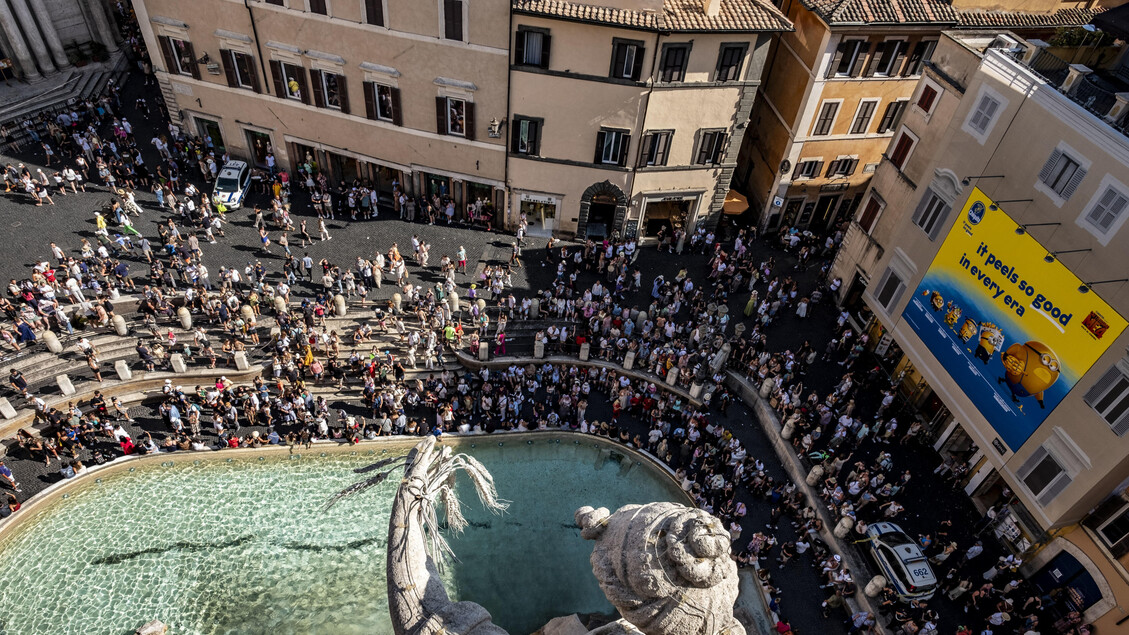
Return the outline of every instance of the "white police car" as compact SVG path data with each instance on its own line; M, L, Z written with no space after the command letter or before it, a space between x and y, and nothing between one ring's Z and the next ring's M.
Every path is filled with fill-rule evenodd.
M931 598L937 589L938 582L925 556L916 542L907 536L898 525L886 522L880 522L869 525L866 532L870 542L871 554L882 571L883 575L894 589L901 600L907 602L917 599L924 600Z
M223 166L216 179L213 194L213 203L222 204L230 211L241 207L250 185L250 169L247 163L242 161L231 161Z

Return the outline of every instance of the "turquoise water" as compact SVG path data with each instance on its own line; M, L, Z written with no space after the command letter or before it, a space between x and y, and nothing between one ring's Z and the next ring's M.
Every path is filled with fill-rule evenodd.
M172 633L285 633L390 634L385 591L385 546L389 509L398 478L345 500L324 514L317 507L333 493L361 478L351 470L390 454L318 452L316 448L297 459L248 455L200 459L198 455L171 455L168 460L89 479L61 498L26 512L33 515L0 539L0 617L4 634L125 634L154 617L170 625ZM496 437L459 447L480 459L495 476L500 496L513 502L506 516L485 513L464 481L460 490L470 528L451 541L459 560L446 566L443 577L453 599L476 601L490 610L496 622L514 635L531 632L559 614L611 611L591 574L588 558L592 549L573 524L573 511L583 505L615 507L634 502L682 500L676 486L647 466L611 457L607 448L590 439L526 440L509 436L500 447Z

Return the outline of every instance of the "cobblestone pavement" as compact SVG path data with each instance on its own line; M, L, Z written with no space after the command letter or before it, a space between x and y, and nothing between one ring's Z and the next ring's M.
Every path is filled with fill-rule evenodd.
M307 251L316 261L325 258L349 267L358 255L386 251L393 242L409 247L414 233L432 244L431 263L437 263L444 254L453 256L461 244L473 261L502 265L508 258L512 235L465 228L409 223L394 218L390 210L382 210L378 219L370 221L335 220L328 223L332 239L302 249L296 236L291 236L291 250L299 256ZM71 251L77 250L80 238L93 236L93 213L111 197L101 187L90 193L55 197L56 206L36 207L21 194L0 195L0 226L10 233L0 260L0 273L5 279L26 277L28 264L48 258L51 240ZM915 479L899 498L908 511L898 520L911 536L933 532L942 519L954 521L953 537L963 549L972 542L970 529L978 520L965 496L931 477L939 460L929 448L895 445L890 447L898 470L912 469ZM767 564L782 595L783 611L799 634L844 632L839 619L820 619L818 606L827 591L819 588L807 554L780 571L774 567L775 551ZM258 259L273 273L267 279L278 280L281 261L276 244L273 254L261 254L249 207L230 214L225 236L214 245L201 240L204 260L215 277L220 266L243 266ZM837 309L817 304L807 319L784 316L766 329L770 350L796 349L806 340L819 351L831 340ZM650 281L659 273L670 279L684 266L698 279L704 277L705 255L661 255L652 247L641 250L636 266L642 271L643 288L632 301L641 308L649 304ZM762 459L775 479L785 476L753 415L737 402L723 419L749 450L749 455ZM555 266L545 264L544 238L526 238L525 266L513 273L514 291L519 296L547 288L555 275ZM156 117L146 120L129 106L143 90L138 76L125 85L122 101L149 166L159 160L148 139L165 124ZM794 270L792 257L763 241L753 244L754 253L777 256L780 272L798 280L802 296L814 289L824 259L805 271ZM50 468L16 459L13 468L24 485L23 498L59 478L56 463ZM824 395L836 384L844 369L833 362L815 364L804 381ZM743 494L750 511L744 522L743 541L766 526L770 509L766 502L751 500ZM147 211L134 225L146 236L156 236L155 224L167 218L167 210L159 210L151 194L139 196ZM148 407L134 408L138 424L129 428L135 436L147 430L156 438L166 432ZM933 601L942 612L944 631L950 631L964 618L949 602ZM865 418L875 412L878 386L860 392L858 413ZM315 235L316 222L302 193L294 193L295 218L307 218ZM421 271L413 263L408 266L415 284L433 284L438 278L435 270ZM741 294L731 300L730 315L740 321L746 296ZM30 165L42 161L43 156L21 155L13 157L0 156L0 161L22 161ZM785 521L776 534L781 542L794 538L794 531ZM371 290L370 299L386 299L395 291L387 284L380 290ZM301 282L293 295L300 297L321 290ZM606 402L592 403L596 418L609 415ZM877 449L870 447L857 451L855 458L870 460ZM145 273L147 268L135 260L130 269L135 276ZM641 422L626 424L633 434L646 432ZM460 277L460 291L464 293L473 277ZM251 203L266 203L266 199L252 194ZM346 405L339 394L331 405ZM587 275L579 281L587 286L593 280ZM860 571L855 578L863 585L866 581Z

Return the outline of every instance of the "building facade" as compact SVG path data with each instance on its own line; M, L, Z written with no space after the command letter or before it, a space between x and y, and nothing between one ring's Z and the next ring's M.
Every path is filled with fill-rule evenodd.
M0 58L3 62L4 75L34 81L67 68L91 55L103 55L118 49L122 41L115 25L115 14L104 0L13 0L0 2Z
M936 450L969 470L960 483L981 509L997 512L987 528L1018 553L1027 553L1026 573L1042 589L1071 588L1070 601L1102 630L1123 617L1111 608L1129 599L1129 576L1123 564L1129 547L1129 461L1129 332L1123 328L1129 311L1129 263L1122 226L1129 215L1129 101L1120 50L1094 48L1083 51L1053 50L1044 42L1011 35L945 33L922 73L843 241L830 275L843 279L841 301L868 331L888 373L928 426ZM1075 52L1086 55L1087 66L1064 61Z

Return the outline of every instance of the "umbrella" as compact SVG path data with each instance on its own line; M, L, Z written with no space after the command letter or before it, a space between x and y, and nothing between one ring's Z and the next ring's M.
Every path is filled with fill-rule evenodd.
M747 198L736 190L730 189L726 196L723 205L723 213L727 215L740 215L750 208Z

